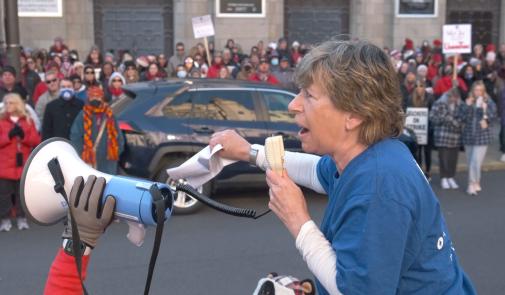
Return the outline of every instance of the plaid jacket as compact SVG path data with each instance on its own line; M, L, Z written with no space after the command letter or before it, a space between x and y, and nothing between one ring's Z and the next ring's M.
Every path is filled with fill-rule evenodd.
M461 144L461 138L463 106L462 102L458 104L452 109L450 108L447 94L443 94L433 105L429 115L429 119L434 131L434 145L437 147L446 147L450 148L459 147Z
M480 107L478 107L474 104L470 106L463 104L463 110L462 117L464 125L462 133L462 143L465 145L489 145L492 141L492 135L490 125L494 120L497 116L497 109L496 105L492 99L488 97L487 104L487 109L486 113L488 117L489 124L488 128L482 129L479 122L483 119L484 113L483 109Z

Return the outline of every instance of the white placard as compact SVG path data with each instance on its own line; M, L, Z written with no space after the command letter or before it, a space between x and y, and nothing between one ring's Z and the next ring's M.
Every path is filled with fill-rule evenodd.
M203 15L205 16L193 17L192 20L192 24L195 38L202 38L212 36L216 35L215 34L214 28L211 17L210 15Z
M18 17L63 17L62 0L18 0Z
M472 41L471 43L472 35L471 37L472 31L471 24L458 24L454 25L443 25L443 54L458 53L471 53L472 49Z
M428 115L429 111L428 108L420 108L408 107L406 111L406 115L405 126L413 130L416 135L418 145L426 145L428 140Z

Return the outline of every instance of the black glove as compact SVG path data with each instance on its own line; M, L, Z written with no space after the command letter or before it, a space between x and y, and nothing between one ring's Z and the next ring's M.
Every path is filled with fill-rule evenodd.
M17 136L18 137L21 139L24 139L25 134L22 128L17 124L15 124L13 128L8 132L9 139L13 139L12 138Z
M108 196L104 205L102 207L102 196L106 183L104 178L90 175L85 184L82 177L77 177L71 190L69 198L69 210L71 210L79 231L80 239L87 245L93 248L95 247L98 239L112 221L115 207L115 198L112 196ZM63 238L72 238L72 231L69 219L62 235Z

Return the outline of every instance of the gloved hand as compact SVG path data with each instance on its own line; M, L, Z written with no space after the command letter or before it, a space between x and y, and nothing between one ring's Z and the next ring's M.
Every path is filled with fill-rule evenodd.
M20 139L24 139L25 134L24 133L23 129L17 124L15 124L13 128L8 132L9 139L11 139L16 136L20 138Z
M69 198L69 210L71 210L78 229L81 241L92 248L96 246L98 239L105 230L112 220L115 204L115 197L108 195L106 201L102 209L101 201L106 182L104 178L90 175L84 185L83 177L77 177L71 190ZM70 215L68 215L69 220L62 235L63 238L72 238L72 232L70 220Z

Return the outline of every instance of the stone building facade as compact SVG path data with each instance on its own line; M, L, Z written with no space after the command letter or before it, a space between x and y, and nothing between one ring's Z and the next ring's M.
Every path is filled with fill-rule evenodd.
M222 48L228 38L232 38L244 48L249 48L259 40L266 42L276 41L280 36L286 36L291 41L316 43L331 38L359 38L369 40L380 46L399 48L403 45L405 38L411 38L417 46L423 40L432 40L441 37L443 25L447 23L473 23L474 42L482 42L505 43L505 0L353 0L259 0L255 1L208 0L63 0L63 17L20 17L20 32L22 45L33 48L48 48L55 36L63 37L70 47L77 49L84 56L92 45L96 44L105 50L112 49L130 49L139 54L163 52L167 54L172 54L175 43L181 41L191 46L203 40L194 39L191 21L192 17L210 14L214 24L216 35L210 39L215 42L216 48ZM223 17L218 15L219 5L234 3L249 2L263 9L263 16L257 17L240 16L236 17ZM398 15L398 9L421 4L431 5L435 12L430 16L417 15ZM0 0L0 26L4 25L3 0ZM5 40L3 27L0 31L0 43Z

